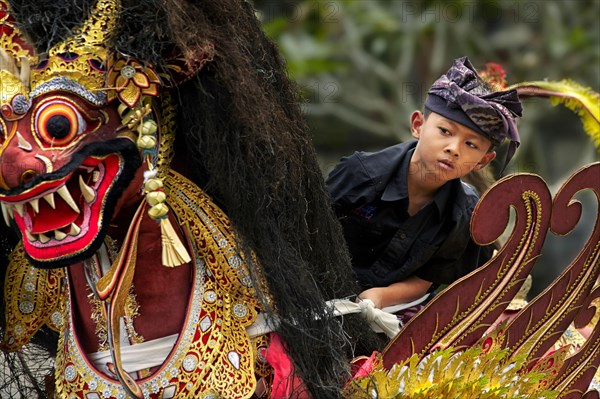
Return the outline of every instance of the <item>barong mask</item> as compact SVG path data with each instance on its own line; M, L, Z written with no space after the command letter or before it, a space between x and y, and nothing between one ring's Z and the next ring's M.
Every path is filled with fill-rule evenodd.
M1 63L0 68L1 97L0 140L0 202L4 219L7 224L15 223L22 235L25 250L30 261L38 267L60 267L88 258L101 244L122 192L129 185L144 161L148 170L145 174L145 193L155 192L147 198L151 208L149 212L154 219L165 219L167 210L161 190L160 173L168 164L169 155L159 150L161 142L173 139L169 123L173 112L164 100L156 101L162 81L150 66L142 64L111 49L107 45L117 26L121 2L113 0L99 0L85 24L73 30L71 37L53 46L45 56L39 56L18 29L6 3L0 1L0 24L3 30L0 40Z
M453 66L432 85L428 92L428 96L425 102L425 107L434 112L464 125L488 138L494 145L498 145L507 138L510 142L505 161L502 170L504 169L514 154L520 142L519 135L514 118L522 116L522 107L516 90L493 91L478 74L467 57L462 57L454 61Z

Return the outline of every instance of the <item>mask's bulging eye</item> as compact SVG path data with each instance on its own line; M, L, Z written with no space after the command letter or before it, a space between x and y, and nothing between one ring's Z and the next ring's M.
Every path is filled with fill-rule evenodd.
M46 123L46 130L49 135L57 139L62 139L70 135L72 128L72 124L68 117L59 114L49 117Z
M62 102L52 102L45 105L38 110L36 117L35 129L42 140L48 144L55 146L63 146L68 144L86 129L86 124L79 111L69 104Z

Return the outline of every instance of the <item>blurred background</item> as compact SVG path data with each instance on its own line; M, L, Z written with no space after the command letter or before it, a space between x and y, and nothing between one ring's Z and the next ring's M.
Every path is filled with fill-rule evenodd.
M455 0L445 1L423 0L358 0L332 1L254 0L254 4L266 32L278 45L287 62L290 75L297 83L302 94L303 108L310 126L324 177L342 157L358 150L373 151L410 139L409 120L412 111L421 109L428 87L459 57L467 55L478 70L484 69L487 62L499 63L504 68L508 85L523 81L571 79L596 91L600 90L600 0L551 0L539 1L495 0ZM584 131L577 115L560 105L553 107L546 99L524 100L524 116L519 123L521 146L506 172L531 172L541 175L554 193L570 174L585 164L600 160L600 154ZM598 209L594 194L583 192L576 197L584 203L582 222L566 238L549 235L541 257L534 268L532 295L542 290L578 253L591 231ZM484 176L489 182L499 178L500 163L495 160ZM500 148L498 159L502 160L505 148Z

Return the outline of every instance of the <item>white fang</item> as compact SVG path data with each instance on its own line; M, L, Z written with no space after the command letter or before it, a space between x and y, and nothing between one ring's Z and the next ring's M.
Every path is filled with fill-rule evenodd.
M81 175L79 177L79 184L81 192L84 198L88 204L92 203L96 197L96 194L94 190L89 186L85 184Z
M80 213L79 209L66 186L61 186L56 192L75 212Z

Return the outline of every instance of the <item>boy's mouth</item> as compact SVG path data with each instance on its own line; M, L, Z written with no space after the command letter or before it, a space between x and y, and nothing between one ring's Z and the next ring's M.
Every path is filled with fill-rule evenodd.
M444 169L449 170L451 170L455 168L455 166L454 162L446 159L441 159L443 160L438 160L438 164Z

